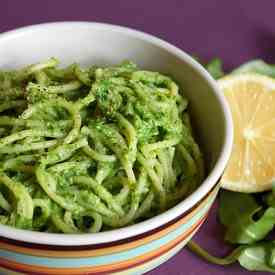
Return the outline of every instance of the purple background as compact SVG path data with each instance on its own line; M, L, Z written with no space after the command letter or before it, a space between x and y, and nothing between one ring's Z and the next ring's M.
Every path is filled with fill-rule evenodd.
M117 24L132 27L150 33L166 40L188 52L196 54L204 58L221 57L224 61L225 67L229 69L253 58L262 58L270 62L275 62L275 22L274 18L275 0L257 0L244 1L214 0L171 0L167 1L161 0L138 0L134 1L126 0L89 0L76 1L63 0L55 1L46 0L42 1L34 0L24 1L16 0L0 0L0 32L16 28L21 26L50 21L78 20L85 21L93 21ZM198 258L185 249L184 249L165 264L151 272L147 275L193 275L197 274L208 275L245 274L250 273L235 265L225 268L209 264ZM223 255L227 250L222 241L223 233L216 220L216 211L214 207L207 222L203 225L196 237L200 244L208 248L217 255ZM258 272L253 274L264 274L264 272Z

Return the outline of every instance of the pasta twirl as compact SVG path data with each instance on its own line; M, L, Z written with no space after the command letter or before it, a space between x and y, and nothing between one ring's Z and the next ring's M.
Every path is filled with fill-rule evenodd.
M139 70L135 64L127 61L117 66L81 68L77 63L64 68L57 67L59 61L52 59L14 71L0 71L0 223L24 229L47 232L70 233L98 232L128 225L147 219L164 211L182 200L200 184L203 178L203 161L201 152L193 136L187 109L187 100L183 96L180 89L172 79L157 72Z

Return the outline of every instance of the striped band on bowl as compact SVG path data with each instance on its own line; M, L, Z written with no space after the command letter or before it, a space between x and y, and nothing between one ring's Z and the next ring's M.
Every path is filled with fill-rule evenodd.
M11 242L6 239L0 239L0 265L4 268L19 272L26 274L69 274L74 275L79 274L107 274L135 269L139 266L154 261L173 250L181 244L186 243L197 230L206 218L208 211L216 196L219 186L216 186L200 203L187 214L174 221L160 228L154 232L150 232L138 238L119 243L112 244L113 246L107 245L105 248L101 246L92 249L89 247L79 249L79 247L56 249L52 246L39 246L23 245L14 241Z

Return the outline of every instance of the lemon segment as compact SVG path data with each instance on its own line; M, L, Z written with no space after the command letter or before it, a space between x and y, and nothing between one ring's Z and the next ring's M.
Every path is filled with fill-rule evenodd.
M271 189L273 180L275 182L275 80L269 77L248 73L250 74L231 75L218 80L218 85L223 92L229 104L231 110L234 126L234 141L232 153L227 167L221 181L223 188L234 191L250 193L255 192L259 192Z

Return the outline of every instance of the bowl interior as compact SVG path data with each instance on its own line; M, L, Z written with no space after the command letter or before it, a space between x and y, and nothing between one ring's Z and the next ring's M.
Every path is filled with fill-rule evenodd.
M199 141L207 158L207 162L210 166L208 170L214 166L221 151L224 140L224 119L222 109L207 80L203 78L199 72L186 60L181 59L175 54L163 47L125 30L118 28L105 26L98 24L58 24L53 26L29 28L5 38L0 39L0 66L6 68L15 68L37 62L50 57L58 57L64 66L76 62L85 66L93 64L104 65L117 64L126 59L132 60L142 68L146 69L159 71L173 77L182 88L184 93L189 98L192 123L194 124Z
M174 216L184 212L198 201L215 183L220 176L228 158L232 140L232 135L229 120L226 116L228 111L221 97L217 94L214 82L199 64L183 52L163 41L148 35L125 28L102 24L79 22L77 23L60 23L39 25L20 29L0 36L0 68L11 69L34 63L53 56L58 58L64 66L77 61L84 66L94 64L105 65L116 64L126 59L136 62L141 68L158 71L172 76L182 88L183 92L189 100L192 123L195 127L198 141L203 149L209 171L215 170L214 175L204 182L202 189L191 199L179 208L178 212L164 217L161 222L168 221ZM145 226L142 231L149 229Z

